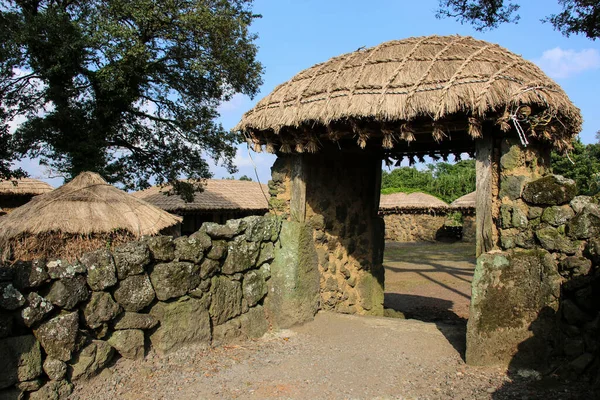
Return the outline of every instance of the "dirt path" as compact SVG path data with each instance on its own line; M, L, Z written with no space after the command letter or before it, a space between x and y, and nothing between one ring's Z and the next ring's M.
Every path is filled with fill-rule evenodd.
M386 270L385 275L385 306L402 312L409 318L413 318L425 321L443 321L453 323L465 323L468 318L471 289L471 282L475 265L475 245L470 243L403 243L387 242L385 251L384 264Z
M417 321L387 318L351 316L329 313L319 313L314 321L303 326L266 336L262 339L214 349L188 348L162 358L151 352L143 361L120 360L111 368L87 382L77 385L71 399L229 399L233 398L248 399L282 398L289 399L364 399L383 398L406 399L569 399L585 398L572 387L540 385L526 381L513 382L500 368L467 367L448 339L456 334L455 327Z

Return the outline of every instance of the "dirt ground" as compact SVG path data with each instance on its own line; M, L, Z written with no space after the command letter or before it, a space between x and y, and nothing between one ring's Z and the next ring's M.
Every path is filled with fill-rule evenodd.
M120 359L98 376L76 386L72 399L263 399L275 398L288 399L583 399L595 398L580 386L543 379L531 371L520 371L508 374L501 368L468 367L463 361L464 341L464 319L468 314L469 282L473 266L471 246L455 245L437 248L442 254L434 255L419 246L401 246L391 245L386 253L386 303L412 317L426 320L352 316L322 312L318 314L313 322L288 330L270 333L260 339L216 348L192 347L161 357L151 351L143 361Z
M385 306L404 313L407 318L412 318L424 321L442 321L450 323L465 324L469 314L469 307L471 292L471 282L475 266L475 245L471 243L403 243L387 242L384 256L385 276Z

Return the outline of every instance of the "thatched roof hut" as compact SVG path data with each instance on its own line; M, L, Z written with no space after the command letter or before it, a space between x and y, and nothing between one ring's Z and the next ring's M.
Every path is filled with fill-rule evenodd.
M47 193L55 189L52 186L45 182L31 178L20 178L0 181L0 206L4 211L4 213L10 212L15 208L27 203L35 196L46 193Z
M474 209L476 205L476 191L472 192L458 198L451 203L451 207L456 208L470 208Z
M182 231L183 235L198 230L202 223L207 221L223 223L228 219L239 218L249 215L264 214L268 209L268 203L267 199L269 192L267 185L252 181L226 180L210 180L203 181L203 191L194 193L194 200L186 203L179 195L166 195L171 189L170 185L162 186L156 186L134 193L133 196L144 200L166 211L183 216Z
M35 197L28 203L15 210L0 221L0 246L3 250L3 258L29 259L45 256L72 258L86 251L106 245L107 241L120 242L147 235L155 235L167 228L172 227L180 222L181 218L170 214L144 201L134 197L110 185L96 173L84 172L70 182L51 192Z
M340 143L353 141L363 148L370 146L392 156L397 148L403 155L418 156L430 153L433 148L442 153L446 150L454 153L473 149L473 139L481 137L483 124L498 125L505 131L516 129L524 142L532 138L548 141L557 149L569 148L571 140L580 130L582 121L579 109L573 105L563 90L533 63L497 45L465 36L426 36L386 42L374 47L338 56L303 71L278 87L246 114L235 129L242 132L258 152L264 144L269 152L315 152L331 141Z
M392 193L394 194L381 195L379 208L381 214L402 213L426 213L438 211L439 212L446 212L449 208L448 204L434 196L424 193L417 192L409 194L401 193Z

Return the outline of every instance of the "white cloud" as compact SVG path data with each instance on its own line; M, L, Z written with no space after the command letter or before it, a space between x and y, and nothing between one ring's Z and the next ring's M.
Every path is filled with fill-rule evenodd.
M587 70L591 70L600 68L600 52L595 49L584 49L579 51L571 49L563 49L557 47L552 49L544 51L541 58L534 61L543 71L551 77L558 79L571 77Z
M229 101L223 103L218 106L217 110L220 114L237 111L243 109L244 112L248 107L249 99L246 95L239 93L235 93Z

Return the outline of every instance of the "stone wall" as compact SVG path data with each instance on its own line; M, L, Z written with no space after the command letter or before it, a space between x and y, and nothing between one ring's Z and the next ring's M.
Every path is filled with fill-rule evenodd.
M21 262L0 268L0 398L20 398L27 391L31 399L65 399L72 390L72 381L91 376L107 366L116 355L132 359L143 358L149 346L161 353L166 353L188 344L218 344L242 338L260 337L268 330L269 324L264 307L265 297L270 289L271 265L278 250L281 220L272 215L228 221L225 225L205 223L199 231L187 237L157 236L129 243L112 251L101 250L83 255L78 262L69 264L60 260Z
M385 225L385 240L389 240L399 242L409 242L434 241L438 238L444 227L446 221L446 217L445 213L441 214L429 213L396 213L392 214L385 214L383 217Z
M462 241L467 242L476 242L476 218L474 213L469 213L463 212L462 238Z
M472 364L509 364L513 367L530 367L580 374L588 370L597 370L600 366L600 303L598 299L600 254L600 209L595 199L583 196L575 197L576 189L573 181L549 174L543 153L528 150L506 140L502 146L502 156L499 163L499 193L496 201L495 222L497 229L497 248L478 257L474 279L467 339L467 361Z

